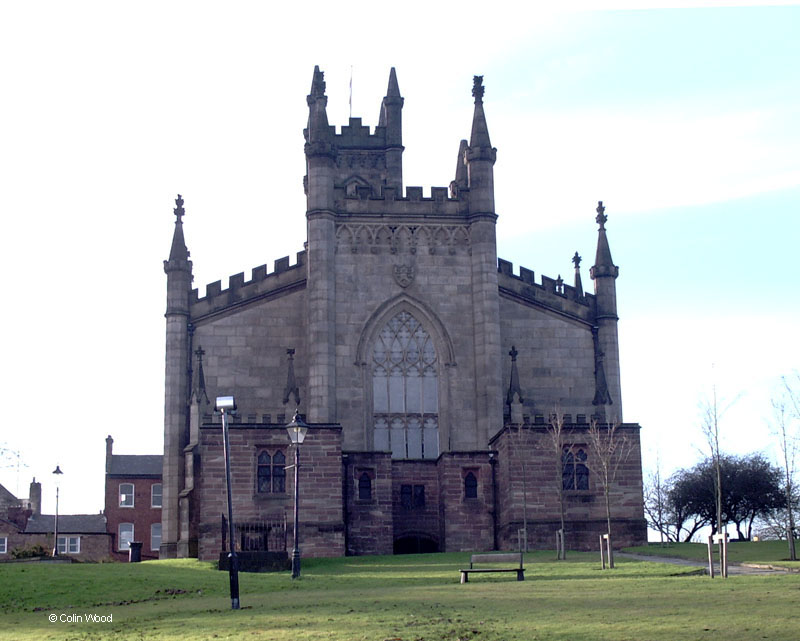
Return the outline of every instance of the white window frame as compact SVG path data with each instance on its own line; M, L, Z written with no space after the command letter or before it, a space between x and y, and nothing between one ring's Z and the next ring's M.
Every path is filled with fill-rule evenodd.
M162 508L163 500L163 485L160 483L154 483L151 487L151 508ZM158 495L159 499L159 502L156 506L155 501L155 496L156 496L154 491L155 487L159 487L159 491Z
M130 548L130 542L134 541L135 528L133 523L120 523L118 527L118 551L128 551ZM128 529L127 527L124 535L123 532L123 527L128 525L129 527L130 536L126 536Z
M161 522L151 524L150 530L150 551L159 551L161 543L162 535L162 526ZM157 538L154 534L154 528L158 527L158 535ZM158 545L155 544L156 537L158 541Z
M65 535L63 536L59 536L57 546L59 554L80 554L81 550L80 542L81 536L69 536Z
M8 540L6 536L1 536L0 539L0 554L7 554L8 552L8 546L7 542Z
M133 483L120 483L119 486L119 507L124 508L134 508L135 504L135 487ZM126 493L123 493L123 487L127 487L128 485L131 489L130 494ZM122 501L127 501L128 496L130 499L130 503L124 502Z

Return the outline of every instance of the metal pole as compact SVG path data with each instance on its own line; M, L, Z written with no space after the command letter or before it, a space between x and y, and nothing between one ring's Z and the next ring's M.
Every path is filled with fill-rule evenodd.
M232 502L230 455L229 434L228 429L227 414L225 409L221 409L223 432L223 439L226 476L229 532L229 565L230 585L231 605L232 609L240 609L238 573L238 558L235 548L235 539Z
M299 443L295 443L294 478L294 511L293 516L294 520L293 529L293 547L291 564L292 570L292 579L299 578L301 569L299 543L299 513L298 509L299 499Z
M58 556L58 525L59 503L59 488L57 485L56 500L56 505L54 527L54 540L53 557Z

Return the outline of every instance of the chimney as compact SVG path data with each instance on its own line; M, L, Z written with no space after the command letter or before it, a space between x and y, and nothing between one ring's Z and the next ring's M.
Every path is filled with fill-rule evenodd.
M113 447L113 439L110 434L106 439L106 474L110 473Z
M37 482L35 476L30 484L29 495L29 506L33 514L37 515L41 513L41 483Z

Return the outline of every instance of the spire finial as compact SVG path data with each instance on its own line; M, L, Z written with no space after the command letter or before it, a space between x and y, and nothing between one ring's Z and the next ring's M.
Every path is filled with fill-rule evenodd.
M177 206L174 209L174 213L176 216L179 223L182 222L181 217L186 214L183 206L184 201L179 193L175 202Z
M320 97L325 96L326 85L324 78L324 72L321 71L318 65L315 65L312 81L311 94L310 92L309 100Z
M475 99L475 103L483 103L484 88L482 82L483 84L483 76L475 75L473 78L473 85L472 94Z
M199 402L204 401L206 405L211 404L207 394L203 366L203 357L206 353L199 344L198 347L194 352L197 357L198 365L192 392L192 400Z
M286 350L288 361L287 383L284 391L283 404L287 404L290 400L290 396L294 396L296 406L299 406L300 402L299 388L296 381L293 362L294 358L295 350L293 347Z
M578 252L576 251L572 259L572 261L575 267L575 273L574 288L578 296L582 297L584 293L583 292L582 282L580 272L580 266L582 259Z
M596 208L597 214L596 221L599 225L600 230L605 230L605 224L607 220L607 216L605 214L605 208L603 205L603 201L598 201L598 207Z
M519 353L513 344L511 349L508 353L511 357L511 373L508 392L507 393L506 403L510 409L515 402L522 404L524 401L520 384L516 358Z

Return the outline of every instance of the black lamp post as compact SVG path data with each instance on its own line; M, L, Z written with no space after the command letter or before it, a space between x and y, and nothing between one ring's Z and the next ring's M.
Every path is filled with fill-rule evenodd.
M54 540L53 557L58 556L58 527L59 505L59 487L60 477L63 473L58 464L56 468L53 472L55 476L56 488L56 504L54 524Z
M238 559L235 548L235 531L233 518L229 437L228 422L228 414L236 409L234 396L216 397L215 409L221 413L223 432L223 441L226 476L229 534L229 568L231 605L232 609L240 609L238 573Z
M298 511L299 495L299 446L303 443L309 426L301 418L296 409L292 421L286 427L290 440L294 447L294 503L293 526L293 547L291 564L292 570L292 579L297 579L300 575L299 523Z

